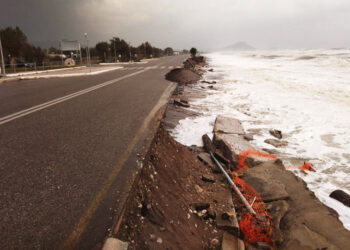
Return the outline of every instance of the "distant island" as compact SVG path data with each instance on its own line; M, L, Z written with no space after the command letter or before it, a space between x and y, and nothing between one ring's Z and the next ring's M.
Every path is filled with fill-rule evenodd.
M222 51L243 51L250 50L254 50L256 49L252 46L246 43L246 42L241 41L236 43L235 43L229 46L225 47L219 50Z

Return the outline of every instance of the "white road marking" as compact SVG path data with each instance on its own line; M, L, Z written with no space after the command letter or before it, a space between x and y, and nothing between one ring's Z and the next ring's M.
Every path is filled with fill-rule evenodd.
M159 68L164 69L167 68L165 67L167 66L163 66Z
M7 123L11 121L30 114L57 104L71 99L90 92L109 85L120 81L144 72L148 70L147 68L115 79L114 79L91 87L59 98L54 99L54 100L43 103L24 110L8 115L4 117L0 118L0 125Z
M168 69L173 69L175 67L173 66L169 66Z

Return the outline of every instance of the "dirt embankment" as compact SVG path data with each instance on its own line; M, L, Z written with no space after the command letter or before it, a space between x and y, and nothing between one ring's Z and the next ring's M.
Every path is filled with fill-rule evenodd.
M121 227L118 238L130 243L129 249L209 249L218 246L222 236L222 232L213 221L223 213L232 210L232 204L227 204L227 200L231 195L228 188L224 182L221 175L214 175L209 167L198 160L195 154L186 147L176 142L164 129L160 128L157 133L145 161L137 187L132 199L128 205Z

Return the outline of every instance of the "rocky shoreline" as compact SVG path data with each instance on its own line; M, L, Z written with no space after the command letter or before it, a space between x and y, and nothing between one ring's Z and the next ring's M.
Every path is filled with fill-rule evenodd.
M143 164L142 170L127 204L119 229L113 235L125 243L128 249L265 249L273 248L282 249L346 249L350 242L350 232L346 230L338 219L336 212L322 204L307 187L304 181L286 169L281 160L266 156L270 152L256 153L261 151L251 146L252 135L246 132L239 121L231 117L218 116L215 121L213 143L210 147L210 137L203 136L205 148L186 147L176 142L166 131L174 128L182 118L199 115L188 109L190 99L201 94L196 85L205 70L212 70L205 66L204 58L188 59L184 64L184 68L174 70L167 75L166 79L179 83L168 105L167 110ZM239 228L240 214L234 211L238 209L237 198L211 158L207 151L213 151L228 172L232 171L255 190L263 201L273 223L273 230L270 242L248 242ZM268 142L275 145L283 143L281 131L271 130L271 135L276 137ZM215 81L206 81L207 88L215 89ZM240 163L247 167L238 170ZM241 152L247 152L243 158Z

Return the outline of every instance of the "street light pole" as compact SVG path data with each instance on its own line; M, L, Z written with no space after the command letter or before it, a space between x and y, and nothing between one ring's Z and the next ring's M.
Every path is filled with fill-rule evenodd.
M129 51L129 62L131 62L131 54L130 43L128 43Z
M87 55L87 63L88 67L91 67L90 55L89 44L88 35L86 32L84 35L86 39L87 47L86 51Z
M117 60L116 57L117 59L116 54L116 39L114 36L114 51L115 62L116 64Z
M1 40L1 36L0 39L0 47L1 61L2 65L1 70L1 72L3 76L6 76L5 67L3 53L2 45Z

